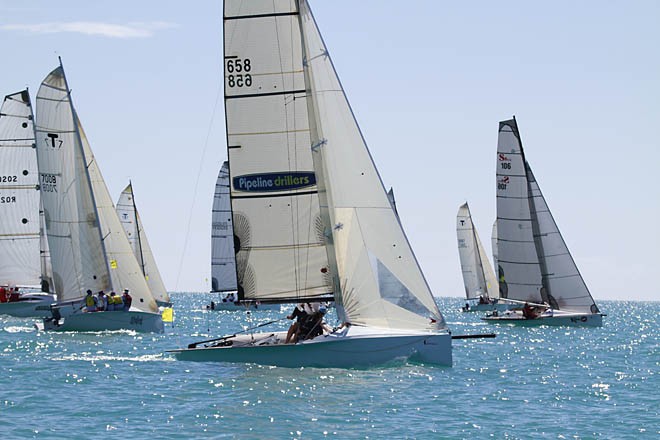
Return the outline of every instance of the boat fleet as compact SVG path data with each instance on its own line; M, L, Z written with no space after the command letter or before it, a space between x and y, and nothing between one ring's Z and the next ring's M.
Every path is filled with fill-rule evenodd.
M220 168L214 193L211 227L211 292L220 295L208 308L214 310L274 310L285 304L317 305L313 317L327 306L334 306L340 325L292 343L286 331L250 331L198 342L169 351L179 360L253 363L290 367L363 367L401 359L444 366L452 365L452 339L493 335L452 335L426 281L397 213L393 190L386 191L311 11L305 0L271 3L224 0L224 96L228 160ZM140 219L131 182L114 204L84 131L61 62L42 82L33 105L28 90L6 96L0 111L0 314L40 317L37 328L42 331L96 331L125 329L141 332L164 332L163 317L171 317L172 305ZM462 311L487 313L482 320L494 324L602 326L602 317L564 241L524 153L516 118L499 123L496 158L497 218L492 228L493 262L492 266L474 225L467 202L459 208L456 226L459 256L467 301ZM129 290L132 301L126 311L93 310L87 295L122 291Z

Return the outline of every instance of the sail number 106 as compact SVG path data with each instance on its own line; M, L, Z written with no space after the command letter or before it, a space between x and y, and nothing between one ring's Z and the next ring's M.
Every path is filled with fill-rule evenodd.
M250 87L252 84L252 77L250 73L251 69L251 60L248 58L243 59L235 58L231 58L226 61L227 79L227 84L229 88L238 87Z

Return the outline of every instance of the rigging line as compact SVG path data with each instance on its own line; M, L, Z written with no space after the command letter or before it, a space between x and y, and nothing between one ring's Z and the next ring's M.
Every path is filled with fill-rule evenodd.
M218 75L218 78L222 78L222 82L219 81L215 101L206 136L196 176L190 211L188 211L188 219L184 241L183 250L181 254L177 276L175 284L175 290L178 290L178 286L189 241L194 206L197 198L197 192L201 174L202 176L202 169L205 163L205 157L208 146L210 136L213 126L220 96L224 88L224 75Z

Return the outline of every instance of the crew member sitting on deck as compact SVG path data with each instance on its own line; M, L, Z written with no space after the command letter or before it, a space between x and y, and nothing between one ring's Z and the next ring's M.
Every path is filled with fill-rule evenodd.
M522 311L523 317L526 319L534 319L536 318L536 314L534 308L529 303L525 303L523 308Z
M96 310L97 300L93 295L92 291L88 289L87 294L85 298L85 311L88 312L95 312Z
M292 341L293 343L303 340L312 339L320 335L325 331L330 333L334 330L323 321L327 309L325 305L320 305L318 311L310 314L301 322L297 333Z
M292 323L287 333L285 343L295 342L294 338L297 334L301 323L303 321L307 318L308 314L305 308L305 304L300 303L296 306L291 314L286 317L291 320L296 319L296 322Z

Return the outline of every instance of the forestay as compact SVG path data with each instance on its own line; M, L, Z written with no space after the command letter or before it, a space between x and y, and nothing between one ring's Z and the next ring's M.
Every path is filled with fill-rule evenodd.
M155 300L165 303L169 303L170 299L159 271L138 211L136 206L131 182L122 192L116 207L117 214L126 234L134 254L141 269L150 291Z
M34 148L34 133L32 109L28 90L5 96L0 112L0 285L40 286L42 274L40 256L40 197L36 156Z
M236 257L239 298L267 301L300 301L307 298L330 297L332 291L320 213L317 183L311 156L306 91L302 62L302 50L296 1L258 0L250 1L226 0L224 12L225 106L234 234L236 238Z
M211 261L212 283L211 292L237 291L236 272L236 259L234 247L234 238L230 198L228 161L225 161L220 169L216 184L212 209L212 225L211 238L212 252Z
M445 328L445 324L388 197L365 143L307 3L300 0L301 18L305 51L305 71L310 103L311 145L324 218L327 229L329 255L335 277L335 297L340 318L357 325L403 329L434 329Z

